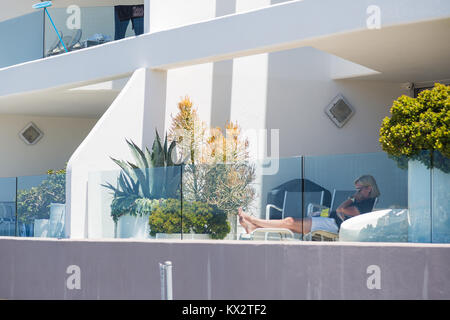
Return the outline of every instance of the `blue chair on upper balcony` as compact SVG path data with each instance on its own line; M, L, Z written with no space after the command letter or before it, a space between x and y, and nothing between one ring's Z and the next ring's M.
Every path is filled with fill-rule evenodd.
M54 55L60 53L60 48L61 43L60 39L57 37L53 44L50 46L45 55L46 57ZM59 33L62 39L63 35L63 34L60 30Z
M64 43L64 44L68 51L71 51L75 50L80 49L82 48L81 39L82 35L82 31L81 29L77 29L73 34L74 35L63 36L63 32L60 32L61 38ZM46 54L46 57L56 55L65 52L64 48L59 38L57 38L54 43L50 47Z
M68 50L71 51L75 50L80 49L82 48L81 39L82 35L82 31L81 29L77 29L73 35L67 47Z

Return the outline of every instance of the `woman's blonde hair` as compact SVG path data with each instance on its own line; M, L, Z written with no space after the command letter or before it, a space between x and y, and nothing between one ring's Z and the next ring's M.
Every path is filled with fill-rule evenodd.
M363 186L369 186L371 187L371 191L369 195L370 198L375 198L380 196L380 192L375 179L373 176L369 175L365 175L361 176L354 181L354 184L358 183L362 185Z

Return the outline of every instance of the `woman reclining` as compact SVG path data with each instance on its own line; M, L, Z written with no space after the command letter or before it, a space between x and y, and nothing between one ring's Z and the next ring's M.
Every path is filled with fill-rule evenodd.
M354 181L356 192L354 195L345 201L334 211L330 213L329 217L308 217L301 219L289 217L279 220L268 220L256 218L247 214L239 207L238 214L240 223L248 234L257 228L286 228L293 232L307 234L319 230L328 231L334 233L338 233L341 223L347 219L360 214L371 212L375 204L375 200L380 194L376 181L371 175L363 175Z

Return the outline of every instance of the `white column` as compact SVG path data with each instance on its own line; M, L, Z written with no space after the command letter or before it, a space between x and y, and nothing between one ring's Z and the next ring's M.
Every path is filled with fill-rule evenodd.
M72 156L68 163L67 172L66 192L67 196L66 233L71 238L102 237L104 233L102 229L102 211L97 209L110 204L96 203L102 200L101 192L107 191L98 186L98 182L90 185L90 196L88 200L89 174L107 170L119 170L110 157L126 160L133 160L125 139L131 140L138 145L143 146L153 142L155 126L161 127L164 122L165 102L166 72L138 69L116 99Z

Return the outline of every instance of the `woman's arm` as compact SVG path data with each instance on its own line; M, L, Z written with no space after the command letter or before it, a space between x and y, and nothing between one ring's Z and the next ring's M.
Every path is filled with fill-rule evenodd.
M360 214L358 208L353 205L354 203L354 201L350 199L349 199L345 201L337 208L336 212L340 214L344 214L348 216L355 216Z

